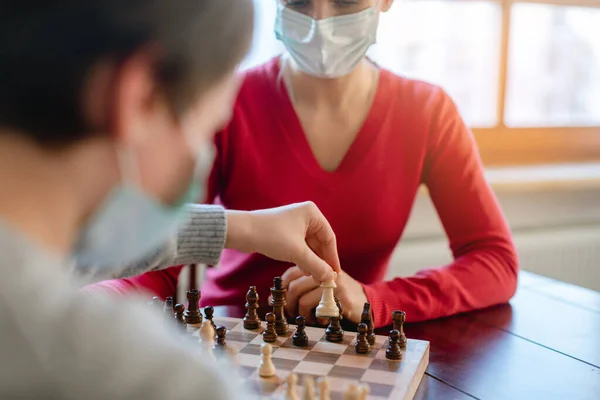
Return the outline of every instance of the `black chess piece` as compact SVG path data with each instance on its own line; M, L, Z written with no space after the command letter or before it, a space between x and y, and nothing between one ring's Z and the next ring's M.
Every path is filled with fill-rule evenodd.
M400 340L400 332L394 328L390 332L388 348L386 350L386 358L390 360L399 360L402 358L402 354L399 342Z
M171 297L167 297L165 303L164 302L163 312L165 316L165 318L170 318L174 312L173 305L173 298Z
M202 316L199 309L200 291L196 289L186 290L186 295L188 302L188 306L184 313L185 321L187 325L200 325L202 321Z
M369 353L371 346L367 339L368 331L368 326L364 323L360 323L357 328L358 333L357 334L357 339L355 345L355 349L356 353L361 354L365 354Z
M343 340L344 333L341 327L341 320L343 319L342 315L343 309L341 303L338 298L335 298L336 303L339 310L339 317L330 317L330 322L325 332L325 340L332 342L342 342Z
M393 330L399 331L399 344L401 348L406 347L407 342L407 338L403 330L403 325L406 319L406 313L399 310L397 310L392 312L393 326Z
M275 342L277 339L277 333L275 329L275 325L276 321L275 314L274 314L270 312L265 315L266 324L266 328L264 332L262 334L264 343L265 342Z
M367 326L367 340L372 347L375 343L375 339L374 326L372 317L371 306L369 302L365 302L364 305L363 310L361 314L361 323L365 323Z
M162 309L163 305L163 303L158 296L154 296L150 302L148 304L154 308L155 309Z
M214 346L214 350L221 353L224 352L226 344L226 334L227 330L224 326L220 326L216 328L216 336L217 338Z
M292 338L292 342L294 346L304 347L308 346L309 339L305 331L306 321L303 316L297 316L296 321L297 328Z
M213 328L216 332L216 328L217 328L213 320L214 311L214 307L210 306L206 306L205 308L204 306L204 315L206 319L210 321Z
M269 290L271 290L271 296L270 305L273 306L273 313L275 316L275 330L278 335L287 335L289 332L289 326L286 318L284 312L285 307L286 303L286 297L287 289L284 289L282 285L282 277L275 277L273 287Z
M184 330L186 329L186 323L184 317L185 306L182 304L176 304L174 308L174 317L178 325Z
M261 321L258 315L257 311L259 307L259 296L256 290L256 286L250 286L249 290L246 296L246 302L245 307L247 311L245 316L243 319L243 327L250 330L259 328Z

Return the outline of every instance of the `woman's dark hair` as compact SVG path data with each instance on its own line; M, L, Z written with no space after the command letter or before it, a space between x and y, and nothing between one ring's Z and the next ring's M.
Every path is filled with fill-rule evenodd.
M97 63L109 57L121 62L145 47L158 49L155 68L157 83L164 92L174 113L180 114L206 89L232 71L245 55L251 43L254 17L253 0L0 0L0 129L14 130L44 145L67 145L90 135L81 107L81 98L86 77Z

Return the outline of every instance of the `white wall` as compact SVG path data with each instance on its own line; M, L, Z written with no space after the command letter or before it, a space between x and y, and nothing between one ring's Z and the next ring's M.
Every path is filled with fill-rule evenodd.
M512 192L504 192L497 190L498 197L511 226L522 269L566 282L600 291L600 188L558 189L528 190ZM436 213L426 193L423 193L417 200L405 234L394 255L389 272L388 277L410 275L422 268L446 264L451 259L446 238Z

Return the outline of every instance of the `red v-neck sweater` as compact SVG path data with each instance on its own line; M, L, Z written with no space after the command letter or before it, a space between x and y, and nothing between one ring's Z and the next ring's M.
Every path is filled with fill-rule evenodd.
M237 101L232 122L216 138L218 154L210 181L210 200L232 209L253 210L309 200L315 202L330 222L336 234L342 269L361 283L372 306L376 327L391 324L391 312L397 309L406 311L408 321L419 321L441 317L507 302L516 290L518 266L517 258L509 230L496 199L484 177L484 173L472 134L461 119L454 104L446 93L434 85L399 77L383 69L373 105L363 126L338 169L331 173L322 169L313 154L285 89L278 77L279 67L278 58L264 65L248 71ZM389 260L402 235L418 190L421 184L426 186L448 236L455 262L419 271L416 275L385 280ZM202 305L243 305L249 284L257 286L261 299L266 302L273 277L281 274L291 265L272 260L258 254L245 254L225 249L218 268L208 269L202 292ZM112 285L143 286L160 295L172 294L179 268L121 281L113 281Z

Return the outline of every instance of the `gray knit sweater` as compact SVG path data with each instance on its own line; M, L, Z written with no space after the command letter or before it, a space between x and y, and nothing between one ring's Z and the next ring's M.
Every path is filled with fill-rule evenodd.
M89 399L216 399L245 399L247 391L233 389L235 381L230 368L200 358L193 344L181 341L172 325L161 326L161 316L155 314L142 299L125 299L115 300L101 296L87 296L79 292L65 260L29 240L0 220L0 398ZM191 212L190 221L179 238L175 238L146 262L123 268L122 274L136 274L190 260L214 263L218 260L225 238L226 226L224 211L217 207L196 207ZM102 277L102 273L89 268L86 275Z
M202 263L212 265L217 264L225 244L227 227L224 209L220 206L206 205L187 205L189 217L187 223L182 227L177 236L171 238L160 248L151 254L142 257L140 261L131 265L126 265L119 268L106 268L96 265L83 265L79 263L74 270L81 280L85 280L86 283L92 283L100 280L136 276L146 272L163 269L175 265L181 265L195 263Z

